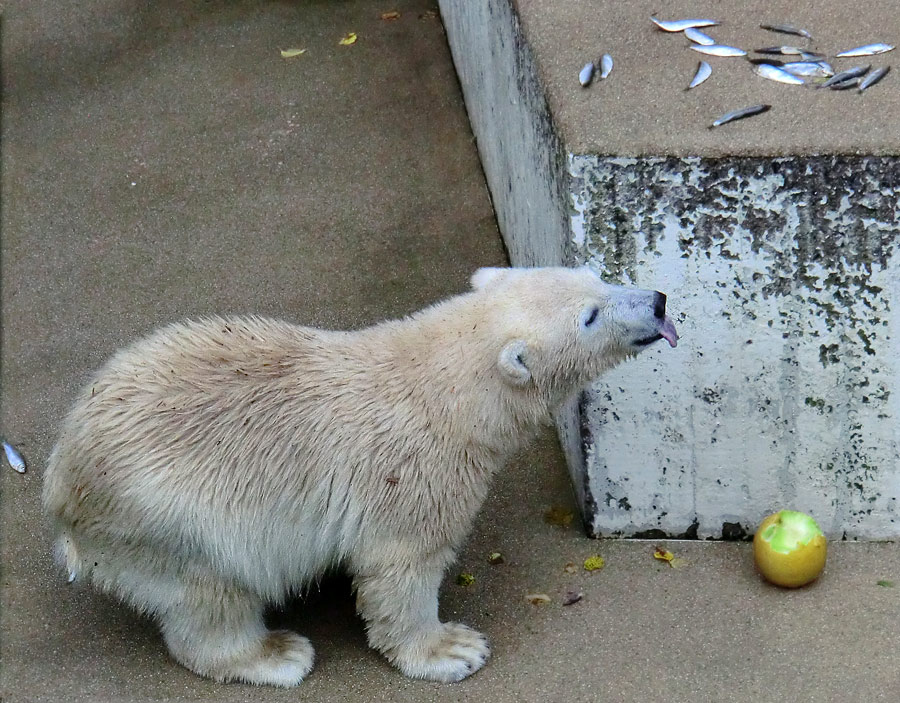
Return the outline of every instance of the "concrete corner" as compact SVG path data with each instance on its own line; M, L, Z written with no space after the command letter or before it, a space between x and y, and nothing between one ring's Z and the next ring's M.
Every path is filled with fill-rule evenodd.
M561 413L560 434L591 535L728 537L748 533L763 516L780 505L812 512L831 537L890 538L900 535L900 452L895 427L900 401L892 391L899 377L900 323L891 304L900 294L896 240L900 217L900 120L896 106L896 83L877 85L863 95L774 83L756 76L745 59L700 57L682 34L661 32L648 19L657 8L644 3L441 0L451 45L501 227L514 264L590 262L610 281L666 291L683 337L677 351L653 349L601 380ZM836 2L799 10L794 3L707 8L721 24L707 30L723 43L754 49L798 39L761 30L760 22L789 18L814 33L810 48L828 53L878 40L899 44L890 3L878 3L845 22ZM606 51L615 58L611 76L582 89L577 79L580 68ZM766 114L713 130L708 126L725 111L757 103L773 105ZM691 92L684 90L701 58L713 64L713 78ZM830 59L838 71L856 63L889 64L889 54L861 59ZM697 6L680 1L665 7L666 18L694 16Z

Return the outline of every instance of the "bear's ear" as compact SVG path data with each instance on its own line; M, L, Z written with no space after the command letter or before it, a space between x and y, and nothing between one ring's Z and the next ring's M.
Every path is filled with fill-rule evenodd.
M500 352L498 359L498 367L504 380L516 386L523 386L531 380L532 376L526 362L527 351L527 343L523 340L519 339L507 343Z
M500 278L510 270L506 268L490 267L485 267L477 270L470 279L471 285L474 290L480 290L490 283Z

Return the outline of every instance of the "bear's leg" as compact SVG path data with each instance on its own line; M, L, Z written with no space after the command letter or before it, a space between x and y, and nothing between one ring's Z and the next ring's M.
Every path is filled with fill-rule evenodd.
M416 564L407 568L393 563L375 571L371 567L357 573L354 582L357 593L357 610L367 623L367 634L370 645L383 654L407 676L443 682L459 681L483 667L491 652L485 636L460 623L441 623L438 618L438 592L446 563L443 559L439 564Z
M205 579L204 581L195 580L184 589L182 599L156 612L169 651L178 662L196 673L221 681L238 681L287 687L299 684L312 668L314 659L313 649L308 639L288 630L267 630L263 621L263 603L257 596L240 588Z

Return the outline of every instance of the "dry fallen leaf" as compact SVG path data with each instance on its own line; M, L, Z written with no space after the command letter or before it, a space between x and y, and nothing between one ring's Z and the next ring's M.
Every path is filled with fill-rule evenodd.
M570 562L565 565L564 570L567 573L572 574L576 573L577 569L577 565L572 562Z
M501 553L497 552L492 552L488 557L488 562L493 565L496 565L504 563L504 559Z
M468 573L460 573L457 577L456 582L458 585L467 587L473 585L475 582L475 578L472 574Z
M668 563L671 568L683 568L687 563L686 559L675 557L673 553L672 553L661 546L657 546L653 554L654 558Z
M526 594L525 598L533 605L542 605L549 604L551 601L550 597L545 594L539 593L529 593L531 594Z
M551 506L544 514L544 521L549 524L564 527L569 527L574 519L574 513L559 506Z
M306 53L307 49L289 49L285 50L281 50L280 53L282 58L293 58L301 55Z
M419 19L424 20L437 19L438 15L437 11L433 10L428 10L423 13L419 15Z
M569 606L578 602L583 599L583 593L580 591L568 591L562 603L563 606Z
M342 38L338 43L345 46L354 44L357 40L357 34L354 32L350 32L346 37Z
M595 571L603 568L605 564L605 560L599 555L596 555L589 557L584 561L583 568L588 571Z
M399 19L401 15L399 11L392 11L386 12L381 14L381 19L387 21L394 21Z
M667 562L671 562L674 558L674 555L660 546L656 546L655 550L653 555L655 559L662 560Z

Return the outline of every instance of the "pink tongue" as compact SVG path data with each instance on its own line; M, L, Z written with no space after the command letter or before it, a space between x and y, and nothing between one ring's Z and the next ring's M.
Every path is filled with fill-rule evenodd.
M665 315L659 332L661 335L670 345L674 349L677 345L678 335L671 319Z

